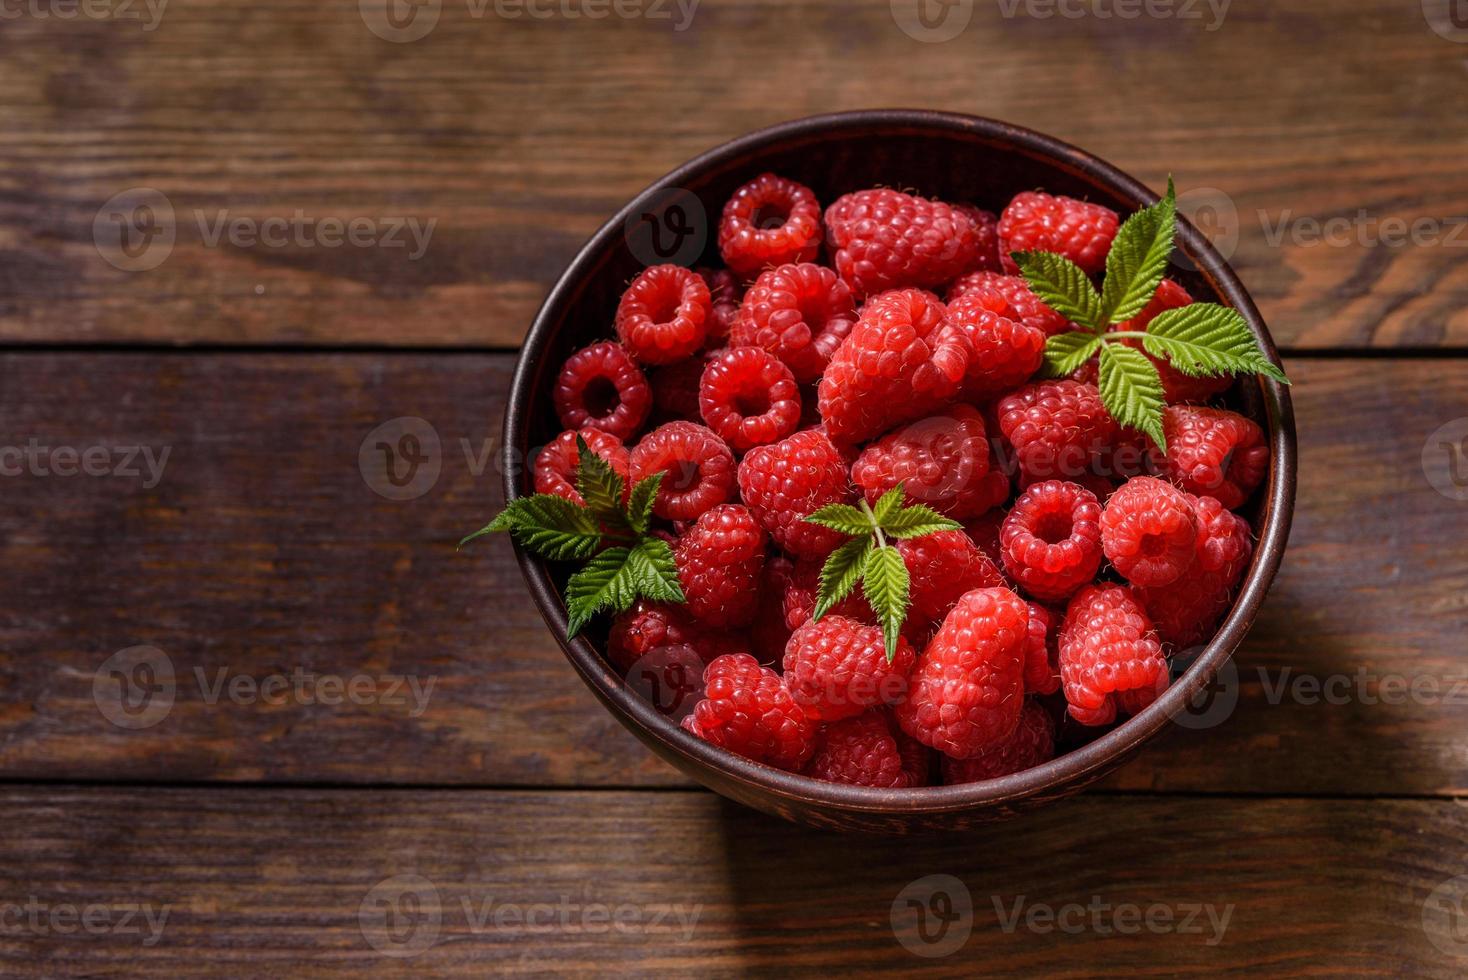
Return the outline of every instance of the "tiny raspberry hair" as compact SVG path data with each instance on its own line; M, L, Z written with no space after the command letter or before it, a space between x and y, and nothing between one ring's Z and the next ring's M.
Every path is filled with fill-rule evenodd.
M759 347L732 347L710 360L702 375L699 391L699 406L704 422L738 453L785 438L797 429L801 412L801 401L798 387L789 369L773 355Z
M719 249L725 262L735 275L747 280L767 267L814 260L818 256L822 239L821 208L813 192L802 184L766 172L738 189L724 206L718 233Z
M1103 552L1119 573L1135 585L1165 586L1179 579L1192 564L1198 531L1194 508L1189 496L1165 481L1149 477L1133 477L1111 494L1104 507L1101 522Z
M903 753L891 723L882 711L873 710L826 725L817 738L815 751L804 771L805 775L828 782L884 788L904 788L923 784L915 780L916 774L905 767Z
M728 338L740 306L742 294L740 283L733 273L726 269L699 268L698 272L709 288L711 301L711 316L706 329L706 345L711 347L725 342Z
M630 453L630 475L634 484L659 472L665 473L653 506L654 514L667 520L693 521L713 507L733 499L735 491L735 467L733 454L725 443L708 428L694 423L677 421L664 424L643 437Z
M1022 772L1052 759L1056 750L1054 724L1049 714L1040 704L1031 699L1025 702L1018 725L1010 736L976 755L962 760L942 756L941 765L942 782L947 786L982 781Z
M833 263L838 272L859 296L870 296L886 290L906 287L937 288L972 268L978 257L979 233L969 215L949 205L889 189L869 189L845 195L829 206L824 217Z
M1269 465L1269 450L1260 427L1250 419L1229 410L1175 404L1163 413L1163 432L1167 442L1166 455L1153 446L1150 453L1152 462L1160 476L1175 482L1190 493L1214 497L1230 510L1242 506L1267 474Z
M826 615L818 622L809 622L792 632L783 660L784 678L792 696L810 717L829 722L855 716L876 705L894 703L905 695L907 679L917 656L906 640L899 637L892 661L887 660L881 628L840 616Z
M704 343L711 314L711 299L709 289L703 278L690 269L668 264L649 267L636 277L622 296L616 312L614 326L618 337L634 358L645 364L666 365L690 356Z
M790 369L798 382L805 383L819 378L836 350L851 330L856 320L855 302L850 288L830 269L811 263L784 264L764 271L745 293L731 333L731 342L737 345L751 345L763 348L782 360Z
M959 405L894 430L866 447L852 466L852 480L873 505L881 496L901 483L908 502L920 503L960 521L981 514L992 505L993 490L986 480L990 465L990 448L981 414L970 405Z
M1020 276L984 271L965 274L949 287L946 298L950 304L974 291L985 289L1000 293L1009 305L1012 318L1028 326L1038 329L1048 337L1080 328L1055 311L1034 295L1026 281Z
M1007 582L989 557L961 530L939 532L899 541L896 546L909 572L910 584L910 602L909 623L927 626L942 622L964 594L976 588L1006 586Z
M901 729L920 742L955 758L970 758L1005 740L1018 724L1023 703L1023 658L1029 615L1027 604L1007 588L982 588L964 594L932 638L909 679L909 696L894 708Z
M613 618L608 641L608 654L613 663L625 673L643 658L665 648L690 646L705 664L724 654L744 651L744 645L739 637L724 630L710 630L697 623L684 606L659 603L639 598L632 607Z
M1101 507L1093 493L1074 483L1052 480L1035 484L1021 494L1005 518L1000 535L1000 547L1005 570L1031 595L1043 601L1061 601L1095 578L1103 556L1100 525Z
M634 437L648 418L653 404L652 392L645 376L623 346L608 341L591 345L573 354L562 367L553 392L553 402L562 425L567 429L595 428L608 433L625 442Z
M1160 639L1177 650L1206 640L1231 604L1233 592L1249 563L1253 544L1250 526L1213 497L1192 497L1200 528L1192 564L1182 577L1166 586L1134 588L1134 592L1152 619Z
M1119 226L1118 215L1109 208L1063 196L1055 196L1041 192L1023 192L1013 198L1000 217L998 229L1005 270L1014 273L1019 269L1009 257L1013 252L1044 251L1060 254L1092 275L1101 271Z
M1046 334L1018 318L1002 294L988 289L976 289L947 304L948 320L961 331L972 350L963 394L969 400L985 402L1008 393L1031 378L1043 363Z
M782 678L747 654L731 654L717 658L707 666L704 675L705 697L682 722L683 727L704 740L757 762L790 771L800 770L813 754L817 726L793 700Z
M1130 588L1113 584L1083 587L1070 601L1059 635L1058 650L1062 685L1071 716L1084 725L1107 725L1115 720L1118 707L1132 714L1151 703L1168 684L1168 668L1152 622Z
M745 627L751 623L757 610L766 548L766 535L747 508L738 504L726 504L711 508L679 539L674 551L678 577L684 591L688 610L698 621L709 627Z
M850 501L854 495L850 489L846 458L820 428L800 431L776 443L751 449L738 466L738 487L743 500L779 547L796 557L823 558L847 539L841 533L804 521L805 517L827 504Z
M965 271L965 275L977 272L1001 272L1003 268L998 233L998 214L967 204L957 204L954 208L968 217L975 227L976 253L973 262Z
M594 454L606 461L613 471L626 480L629 472L629 453L620 440L600 430L588 427L580 430L568 430L560 434L537 454L534 464L534 488L537 493L554 494L580 506L586 503L575 487L580 461L577 439L578 434Z
M1026 639L1024 675L1026 693L1037 694L1051 694L1060 688L1060 678L1058 670L1057 629L1061 617L1038 603L1029 602L1030 618Z
M1074 480L1091 471L1092 464L1109 457L1121 429L1103 406L1097 386L1069 380L1050 380L1027 384L999 401L995 408L1000 432L1011 449L1023 483L1055 479Z

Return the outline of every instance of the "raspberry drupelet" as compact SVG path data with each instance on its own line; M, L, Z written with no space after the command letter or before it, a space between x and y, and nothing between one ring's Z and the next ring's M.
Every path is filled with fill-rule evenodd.
M894 703L906 695L907 679L917 656L906 640L899 637L892 661L887 660L881 628L840 616L827 614L818 622L808 622L792 632L783 660L784 679L793 699L804 709L809 717L830 722L859 715L874 706Z
M1059 665L1065 697L1072 717L1086 725L1106 725L1115 720L1118 707L1131 714L1150 704L1168 683L1168 668L1152 623L1131 589L1113 584L1083 587L1070 601L1058 640Z
M1227 410L1176 404L1167 408L1163 415L1163 430L1167 443L1166 454L1153 445L1150 452L1152 462L1160 476L1175 482L1190 493L1215 497L1229 510L1242 506L1267 474L1269 463L1269 450L1260 427L1248 418Z
M755 761L790 771L797 771L808 761L814 751L817 726L793 700L782 678L747 654L732 654L719 657L709 664L704 673L705 697L682 722L683 727L704 740Z
M680 538L675 548L677 574L686 598L687 609L699 622L709 627L743 627L750 624L758 607L760 586L765 558L766 535L747 508L737 503L715 506L702 514L692 528Z
M689 269L674 265L659 265L647 268L633 280L621 298L615 316L614 327L620 340L634 358L645 364L660 365L670 364L693 354L704 342L712 313L709 288L701 276Z
M714 269L702 268L697 270L709 288L711 303L711 315L707 325L705 341L708 347L714 347L727 341L740 307L742 292L739 282L729 269Z
M1119 226L1118 215L1109 208L1068 197L1036 192L1023 192L1014 197L1001 215L998 227L1002 256L1007 272L1019 271L1010 256L1014 252L1043 251L1057 253L1070 260L1090 275L1100 272Z
M769 352L757 347L733 347L711 359L704 370L699 386L699 406L704 422L738 453L785 438L796 430L802 412L798 387L788 368Z
M776 443L755 448L745 455L738 468L738 486L742 498L779 547L796 557L823 558L847 539L838 532L807 522L803 519L826 504L852 500L847 473L848 461L820 428L800 431Z
M1101 519L1102 548L1107 558L1121 575L1136 586L1165 586L1179 579L1192 563L1199 529L1190 497L1164 481L1149 477L1134 477L1114 492L1106 502Z
M1095 578L1103 555L1099 522L1102 510L1094 494L1077 484L1053 480L1035 484L1021 494L1005 518L1000 535L1001 552L1005 570L1029 594L1043 601L1061 601Z
M904 757L899 735L883 712L873 710L827 725L817 737L815 752L803 773L809 777L837 783L885 788L904 788L922 785L921 772L915 772Z
M1003 268L998 233L998 215L969 204L957 204L954 208L968 217L974 226L976 245L974 262L965 270L965 275L977 272L1001 272Z
M798 382L805 383L819 378L836 350L850 332L856 320L855 302L850 288L830 269L810 263L781 265L763 272L745 293L731 332L731 344L758 346L772 353L787 365Z
M1055 479L1076 480L1100 460L1108 458L1120 429L1105 407L1096 386L1069 380L1052 380L1030 383L1000 400L995 409L1001 434L1011 448L1023 483Z
M767 267L814 260L818 256L822 239L821 210L813 191L797 182L766 173L737 189L724 207L718 231L718 245L724 261L736 276L747 281Z
M1199 531L1192 564L1179 579L1163 587L1140 587L1133 590L1155 625L1159 638L1174 649L1190 646L1206 638L1230 606L1234 589L1247 566L1252 553L1252 534L1248 523L1228 510L1214 497L1191 497L1198 519Z
M851 468L852 480L873 505L881 496L901 482L907 501L925 505L958 521L979 515L992 505L993 491L984 479L988 475L990 448L981 414L970 405L959 405L894 430L866 447Z
M1026 640L1024 676L1026 694L1051 694L1060 688L1060 678L1058 670L1057 627L1061 617L1054 614L1047 608L1037 603L1029 602L1030 617Z
M950 304L977 290L986 289L999 293L1009 305L1013 319L1041 331L1047 337L1071 331L1079 328L1036 297L1025 280L1020 276L984 271L968 273L953 282L945 296Z
M868 297L886 290L906 287L935 288L949 282L974 266L979 254L979 231L968 214L947 204L888 189L870 189L847 194L828 206L824 218L835 269L860 297Z
M705 665L723 654L745 651L745 646L740 637L725 630L709 630L693 620L685 606L660 603L640 598L631 608L614 617L609 634L608 653L611 661L625 673L639 660L664 648L688 646L693 649Z
M605 432L625 442L633 438L647 419L652 409L653 397L647 379L624 347L614 342L606 341L590 345L574 353L561 368L552 397L561 424L567 429L595 428Z
M1033 700L1027 700L1021 713L1020 721L1011 735L978 754L966 759L955 759L945 756L941 760L942 781L946 785L970 783L1023 772L1053 758L1055 749L1054 724L1046 710Z
M629 470L629 453L620 440L600 430L588 427L580 430L568 430L560 434L537 454L534 464L534 488L537 493L554 494L582 507L586 503L575 487L580 461L577 437L581 437L592 452L607 462L614 472L626 481Z
M1010 392L1035 374L1043 362L1046 334L1018 318L1003 295L995 291L981 288L967 292L947 305L948 319L965 335L971 349L969 366L964 387L964 398L973 401L984 402Z
M669 422L648 433L633 449L630 456L630 475L634 484L659 472L665 473L653 506L654 514L667 520L694 521L710 508L732 500L735 492L735 466L733 454L723 440L704 426L689 422Z
M1003 576L987 555L961 530L943 531L898 541L895 546L903 558L910 577L910 604L909 620L913 625L930 626L941 622L964 594L974 589L1007 585Z

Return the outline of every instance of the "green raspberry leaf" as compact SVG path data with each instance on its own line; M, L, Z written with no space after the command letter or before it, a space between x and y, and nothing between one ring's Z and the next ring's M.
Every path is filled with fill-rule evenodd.
M1264 353L1257 343L1242 315L1232 308L1210 303L1195 303L1187 306L1161 312L1149 324L1142 342L1147 352L1155 357L1165 359L1180 372L1193 376L1218 376L1242 373L1258 373L1287 384L1288 380L1283 373Z
M1068 259L1057 254L1037 251L1012 253L1011 257L1019 267L1032 292L1047 305L1065 318L1094 331L1101 322L1102 301L1085 272Z
M893 546L873 547L866 555L862 574L863 590L869 603L878 616L882 625L885 649L889 663L894 658L901 627L904 621L910 597L910 582L908 570L900 554Z
M942 515L923 505L911 505L881 521L880 526L885 534L898 539L908 539L948 530L960 530L963 526L955 521Z
M1166 445L1162 425L1162 414L1165 404L1158 368L1141 352L1119 343L1108 343L1101 349L1098 385L1103 405L1118 423L1145 432L1165 453Z
M661 538L643 536L629 553L627 565L635 587L639 594L655 601L677 603L684 603L686 599L679 580L673 551L669 544ZM620 612L625 606L612 610Z
M624 481L605 460L589 449L583 438L578 433L576 441L578 450L578 468L576 488L586 502L587 509L598 518L616 526L627 526L627 516L623 506L625 487Z
M652 508L666 472L660 471L634 484L627 509L631 528L639 534L646 534L652 517Z
M873 529L872 520L861 510L853 506L842 504L828 504L809 515L803 520L849 535L869 534Z
M871 510L871 521L875 522L877 526L885 526L884 522L890 519L892 515L900 511L905 499L904 483L900 480L893 488L883 494Z
M1047 340L1044 351L1043 375L1047 377L1057 378L1066 377L1081 367L1097 350L1103 342L1101 336L1079 330L1052 336Z
M1131 215L1120 227L1107 256L1101 296L1100 328L1136 316L1151 299L1161 281L1173 249L1176 219L1176 200L1173 182L1170 176L1167 193L1160 201Z
M575 637L597 612L610 609L620 610L629 607L636 597L637 591L634 580L634 569L629 567L630 548L617 547L605 550L591 559L584 568L572 575L568 581L566 592L568 616L568 637Z
M852 592L864 569L866 556L873 543L872 535L868 534L854 538L837 548L826 561L821 570L816 604L811 617L812 621L818 621L835 605L843 600Z
M549 560L571 560L590 557L602 540L601 528L587 511L560 497L548 494L537 494L513 500L489 525L461 539L459 547L489 533L508 531L527 549Z

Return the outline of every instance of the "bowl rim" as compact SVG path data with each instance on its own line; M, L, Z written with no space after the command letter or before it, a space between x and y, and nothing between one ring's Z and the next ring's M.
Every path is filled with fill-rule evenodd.
M1240 644L1256 617L1281 562L1292 518L1298 468L1292 405L1287 386L1260 376L1256 379L1267 419L1271 464L1264 496L1264 518L1251 564L1228 614L1207 646L1154 703L1089 743L1024 772L974 783L902 789L884 789L829 783L757 763L697 738L663 715L622 681L584 635L568 641L565 607L542 561L515 544L515 554L533 599L569 661L596 695L626 724L635 725L683 759L685 772L707 767L754 786L794 806L815 805L855 813L913 816L993 807L1082 785L1093 772L1097 777L1163 729L1216 674ZM561 309L574 301L605 248L621 231L628 214L651 205L660 193L737 162L751 151L851 130L920 130L1000 144L1106 186L1133 209L1156 202L1160 197L1130 175L1094 155L1048 135L994 119L957 113L909 109L869 109L818 115L771 125L726 142L698 155L643 189L595 232L555 282L529 328L515 368L503 428L504 493L507 501L524 495L519 484L530 425L529 396ZM1189 221L1179 214L1177 242L1213 290L1241 314L1270 360L1280 367L1278 351L1251 297L1225 260Z

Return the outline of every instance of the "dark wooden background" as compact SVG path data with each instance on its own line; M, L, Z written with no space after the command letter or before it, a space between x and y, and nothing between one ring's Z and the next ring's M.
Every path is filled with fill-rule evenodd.
M0 27L0 446L170 450L163 477L20 475L0 477L0 971L8 975L582 973L717 975L894 968L923 974L1165 975L1179 972L1461 975L1467 963L1468 863L1468 504L1434 490L1423 467L1431 432L1468 414L1467 46L1430 29L1444 4L1366 0L1290 5L1235 0L1217 28L1205 3L1195 17L1005 17L999 0L979 0L955 40L922 44L900 30L888 1L701 0L686 31L672 18L509 17L450 0L425 38L397 44L373 34L374 0L172 0L156 25L141 20L43 16L28 7ZM1170 731L1096 792L980 833L913 841L838 838L785 826L702 792L645 752L585 692L532 609L503 541L455 554L453 543L501 504L493 455L516 346L541 296L580 243L632 193L695 153L752 128L814 112L888 105L950 109L1006 118L1084 146L1158 187L1170 171L1193 201L1228 202L1218 226L1287 356L1301 431L1301 484L1291 547L1263 615L1237 658L1236 708L1217 726ZM293 217L436 222L426 249L209 243L194 219ZM208 692L216 679L298 673L432 682L428 705L265 703ZM1071 903L1233 909L1223 941L1190 932L1003 928L1014 902L1057 910ZM106 261L93 227L112 199L141 187L160 191L178 217L177 243L155 269L126 273ZM375 493L357 455L370 430L403 415L426 419L440 440L438 480L413 500ZM934 873L958 876L972 897L972 935L948 957L918 957L890 913L905 885ZM110 723L93 678L114 653L143 644L163 650L177 677L171 711L146 729ZM563 900L611 907L698 909L695 928L494 927L481 910ZM77 927L66 915L168 910L163 928ZM1413 243L1372 244L1385 219L1425 222ZM1310 223L1333 219L1349 240L1314 241ZM391 935L381 928L379 899L404 913ZM400 900L425 879L439 903Z

